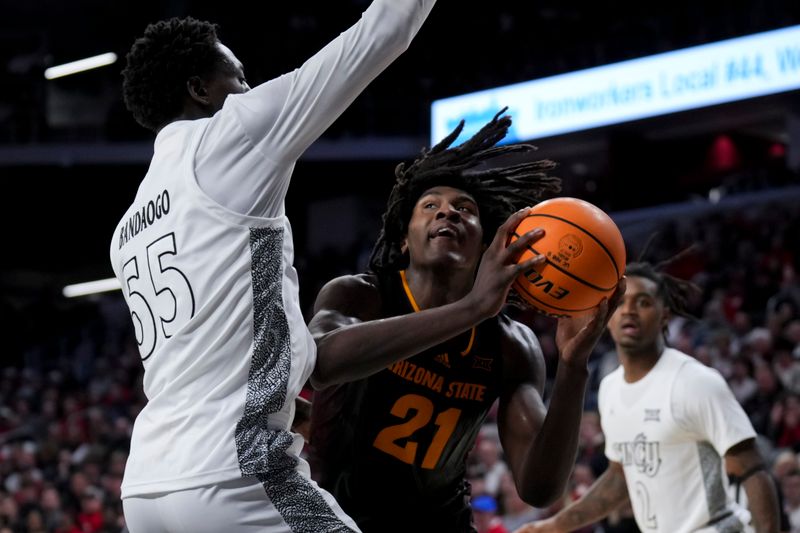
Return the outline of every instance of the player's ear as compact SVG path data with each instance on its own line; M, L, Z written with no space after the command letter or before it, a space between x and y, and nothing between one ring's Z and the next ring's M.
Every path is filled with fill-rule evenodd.
M672 316L671 310L665 305L663 309L663 311L661 321L661 326L663 330L667 327Z
M408 253L408 240L406 236L403 240L403 241L400 248L401 252L404 254Z
M210 99L205 81L200 76L192 76L187 80L186 85L187 91L194 102L203 106L208 106L210 103Z

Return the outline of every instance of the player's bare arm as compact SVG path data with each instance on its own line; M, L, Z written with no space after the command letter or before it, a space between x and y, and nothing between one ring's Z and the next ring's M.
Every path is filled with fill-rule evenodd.
M577 454L578 430L583 408L585 388L588 377L587 361L609 318L625 289L624 279L610 301L604 301L590 314L578 317L560 319L556 336L560 359L549 409L545 410L542 398L544 383L544 362L537 340L528 328L519 324L508 326L504 343L504 367L506 371L504 388L501 394L498 424L501 440L509 461L519 494L529 504L540 507L550 503L563 494Z
M506 248L507 235L527 214L527 209L513 214L499 229L491 244L484 254L472 289L464 298L452 303L401 316L379 319L381 302L375 279L368 275L346 276L329 282L319 294L309 328L317 344L317 364L311 379L312 385L319 389L332 385L364 378L399 360L404 359L447 340L498 313L504 304L512 282L522 272L544 261L543 255L518 264L516 259L525 247L542 236L533 230Z
M513 533L566 533L599 521L629 500L624 473L621 464L611 461L607 469L597 480L583 497L562 510L551 518L537 522L528 524L518 529Z
M779 529L779 512L777 496L773 481L766 471L763 460L755 445L755 440L749 439L734 446L725 453L726 468L728 473L743 479L742 484L746 493L754 527L757 533L777 533Z

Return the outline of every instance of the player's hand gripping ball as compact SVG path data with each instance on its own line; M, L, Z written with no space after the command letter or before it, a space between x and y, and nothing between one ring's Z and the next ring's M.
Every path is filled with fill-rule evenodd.
M564 197L545 201L534 206L512 234L509 243L537 227L544 228L545 234L541 239L533 243L520 255L519 262L524 261L538 254L545 254L546 262L520 275L514 282L513 287L520 297L537 310L552 317L575 316L589 311L598 305L603 298L611 296L624 273L626 261L625 245L619 229L606 213L592 204L579 199Z

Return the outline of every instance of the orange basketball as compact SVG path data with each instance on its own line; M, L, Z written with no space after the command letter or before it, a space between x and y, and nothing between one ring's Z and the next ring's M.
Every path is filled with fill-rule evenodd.
M519 262L532 258L535 254L544 254L547 258L545 263L519 276L513 286L517 293L527 302L542 313L553 316L575 316L591 310L605 297L610 297L624 273L626 259L625 246L619 229L606 213L592 204L579 199L565 197L548 200L537 204L515 230L510 239L511 243L525 233L539 227L545 230L544 236L530 246L520 257Z

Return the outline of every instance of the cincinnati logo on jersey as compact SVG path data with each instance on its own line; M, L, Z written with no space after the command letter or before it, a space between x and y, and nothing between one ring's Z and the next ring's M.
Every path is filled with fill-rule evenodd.
M654 477L657 473L660 467L662 460L660 456L660 447L659 442L655 441L648 442L646 437L642 432L636 436L632 442L616 442L612 444L613 449L620 458L623 466L633 466L641 473L643 473L649 477Z

